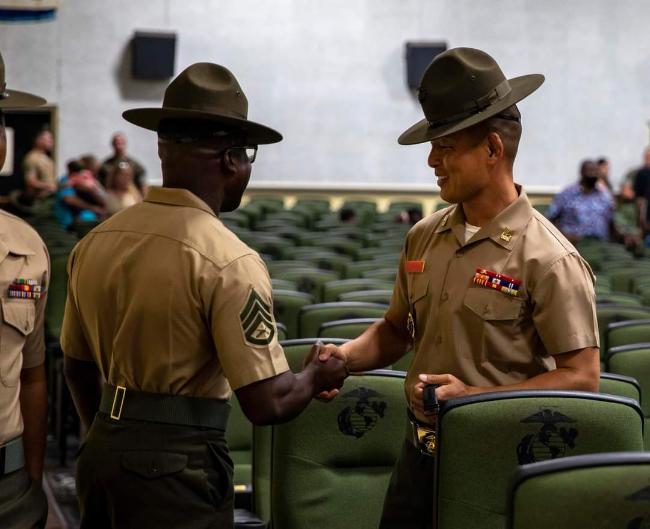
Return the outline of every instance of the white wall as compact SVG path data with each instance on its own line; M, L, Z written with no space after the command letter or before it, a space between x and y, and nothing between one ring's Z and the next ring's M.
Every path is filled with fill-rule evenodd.
M61 166L68 158L87 152L108 155L110 134L117 129L127 132L131 152L145 164L151 181L160 181L154 134L122 121L121 111L138 106L159 106L165 84L130 80L125 50L135 29L164 29L178 32L176 72L196 61L220 62L235 72L250 101L250 118L274 127L286 136L281 144L261 148L253 172L253 182L324 183L435 184L426 164L427 146L399 147L395 138L422 115L405 84L404 41L445 39L450 46L478 46L494 56L508 76L539 72L548 78L542 88L522 104L524 135L516 168L517 180L529 186L554 190L575 179L580 158L606 155L612 160L614 180L638 162L649 137L646 122L650 115L650 2L639 0L543 0L327 0L64 0L56 21L37 24L0 25L0 42L10 86L35 91L60 107L59 159Z

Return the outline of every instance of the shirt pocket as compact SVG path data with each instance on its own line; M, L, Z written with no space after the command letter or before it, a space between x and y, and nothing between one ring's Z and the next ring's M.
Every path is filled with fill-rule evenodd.
M471 334L471 351L475 361L488 364L494 366L501 371L508 371L510 363L514 360L513 352L517 350L522 338L522 326L524 321L526 301L488 288L475 287L469 289L465 296L464 304L479 320L474 319L464 331Z
M490 289L477 287L469 289L464 300L464 305L483 320L487 321L504 322L511 320L518 320L521 316L523 312L525 302L521 299Z
M34 329L36 311L34 302L30 300L10 300L2 298L1 302L2 310L2 326L0 330L0 380L5 387L14 387L18 385L22 364L22 350L27 337Z
M143 451L137 450L123 453L121 457L121 466L125 469L147 480L159 479L180 473L187 467L188 459L188 455L176 453L157 451Z

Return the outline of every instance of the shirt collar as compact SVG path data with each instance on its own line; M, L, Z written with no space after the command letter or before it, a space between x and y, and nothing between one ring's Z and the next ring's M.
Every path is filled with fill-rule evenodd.
M473 236L470 243L489 238L506 249L512 249L521 233L531 217L533 209L522 186L515 184L519 197ZM434 232L441 233L451 229L460 241L464 241L465 225L466 221L463 209L460 205L456 205L449 212L444 215L442 221Z
M150 187L144 200L146 202L163 204L175 206L188 207L199 209L211 215L216 217L214 211L202 200L190 191L186 189L162 187Z

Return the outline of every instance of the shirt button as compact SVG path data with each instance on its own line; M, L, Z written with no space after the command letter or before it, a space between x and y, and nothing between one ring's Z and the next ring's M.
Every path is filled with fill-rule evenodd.
M449 295L446 291L445 293L443 293L442 297L442 301L446 301L449 297Z

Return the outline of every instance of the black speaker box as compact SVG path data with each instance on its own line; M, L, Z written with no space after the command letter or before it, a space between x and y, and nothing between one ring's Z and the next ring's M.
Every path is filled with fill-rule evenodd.
M427 67L437 55L447 50L447 44L444 42L406 42L407 83L410 89L414 90L418 88L423 74Z
M176 45L176 34L172 32L136 32L132 40L132 75L135 79L150 80L162 80L171 78L174 74L175 55Z

